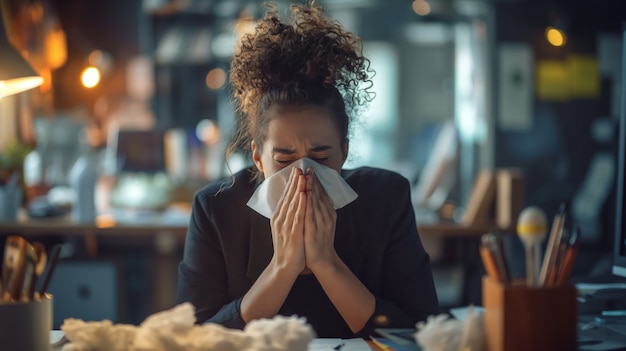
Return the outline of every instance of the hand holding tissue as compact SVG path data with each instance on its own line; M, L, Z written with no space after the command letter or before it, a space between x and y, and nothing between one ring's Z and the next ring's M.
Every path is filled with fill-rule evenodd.
M263 181L256 190L247 203L248 206L260 214L267 218L271 218L276 208L278 202L288 182L290 172L292 168L296 167L302 169L304 173L310 167L314 168L315 175L330 198L335 209L341 208L354 201L358 196L354 190L350 187L337 171L324 165L320 164L309 158L303 158L293 162L293 163L272 175Z

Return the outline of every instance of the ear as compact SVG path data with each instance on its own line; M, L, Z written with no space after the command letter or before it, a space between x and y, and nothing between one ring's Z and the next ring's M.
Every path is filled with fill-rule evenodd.
M261 150L256 144L254 140L251 142L252 158L254 163L259 171L259 172L263 173L263 167L261 159Z
M342 159L342 165L344 164L347 158L349 150L349 140L350 139L346 138L342 146L342 154L343 152Z

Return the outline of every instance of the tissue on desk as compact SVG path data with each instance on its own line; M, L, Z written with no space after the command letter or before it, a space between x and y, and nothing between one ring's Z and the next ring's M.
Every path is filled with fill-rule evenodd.
M114 324L108 320L100 321L92 321L86 322L78 319L68 318L64 322L61 328L65 336L72 343L64 345L62 351L95 351L100 350L121 351L125 351L130 349L135 339L137 330L134 325L122 324Z
M436 316L429 316L426 323L420 321L416 326L417 330L415 337L418 344L426 351L448 351L471 350L482 350L484 341L482 313L478 311L470 306L467 312L467 317L463 320L451 319L449 315L445 314L441 314Z
M304 318L277 316L271 319L263 319L252 321L246 325L244 330L229 329L220 325L209 323L202 325L195 325L194 307L189 303L184 303L169 310L153 314L138 326L119 324L113 324L107 320L99 322L86 322L75 319L66 319L61 327L67 338L72 342L63 346L63 351L175 351L179 350L192 351L197 350L210 351L214 350L225 351L235 350L250 351L306 351L309 343L316 336Z

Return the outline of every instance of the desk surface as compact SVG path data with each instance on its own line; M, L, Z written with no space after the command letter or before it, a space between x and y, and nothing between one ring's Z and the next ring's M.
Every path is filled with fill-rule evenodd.
M56 218L45 218L31 219L21 214L18 220L10 222L0 221L0 234L43 235L82 235L87 234L110 235L153 235L157 233L168 232L184 238L188 227L179 220L173 223L160 220L160 217L146 218L136 221L125 221L120 223L110 216L99 216L95 223L74 223L68 217ZM494 231L506 232L513 230L509 228L499 228L495 225L485 224L466 226L455 223L440 223L418 224L418 232L423 236L456 237L478 237L483 234Z
M53 351L59 351L62 349L62 345L68 340L64 339L64 335L63 331L59 330L51 330L50 333L50 343L51 341ZM378 346L370 340L365 340L367 344L372 351L383 351L383 349Z

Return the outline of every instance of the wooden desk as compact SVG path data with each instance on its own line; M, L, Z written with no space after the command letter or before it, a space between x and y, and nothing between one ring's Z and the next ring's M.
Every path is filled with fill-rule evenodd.
M68 217L55 218L31 219L21 216L18 221L10 222L0 222L0 234L14 233L26 236L31 235L61 234L66 235L81 235L90 234L115 236L116 235L153 235L159 232L169 232L184 241L188 225L149 223L145 222L131 223L133 222L116 223L110 220L100 220L93 224L84 224L74 223ZM420 235L446 237L478 237L483 234L495 231L506 232L514 231L514 228L500 228L494 225L485 224L472 226L464 226L459 224L446 222L440 223L418 224L418 231Z
M110 220L100 220L93 224L81 224L73 223L68 217L58 218L28 219L22 211L18 220L13 222L0 222L0 236L14 234L21 235L27 238L51 236L73 237L84 241L85 251L89 257L96 258L99 254L98 238L115 241L121 245L128 245L139 240L152 242L157 257L154 269L160 273L155 275L154 291L159 291L159 296L156 296L155 311L171 307L171 301L175 299L175 293L176 270L179 259L177 255L184 244L187 229L187 225L176 225L160 224L159 221L134 223L115 223ZM425 244L429 238L454 238L471 240L469 244L463 244L471 254L464 254L461 260L466 261L464 266L469 270L477 267L478 262L477 247L481 235L496 230L504 231L494 226L485 225L468 227L452 223L437 223L435 224L418 224L418 231ZM468 287L463 287L464 295L468 295ZM470 299L464 296L464 300Z
M464 238L475 238L490 232L500 232L505 233L510 232L514 232L515 228L502 228L495 225L485 224L466 226L455 223L446 222L442 223L422 224L418 224L418 231L420 235L425 236L453 237Z

